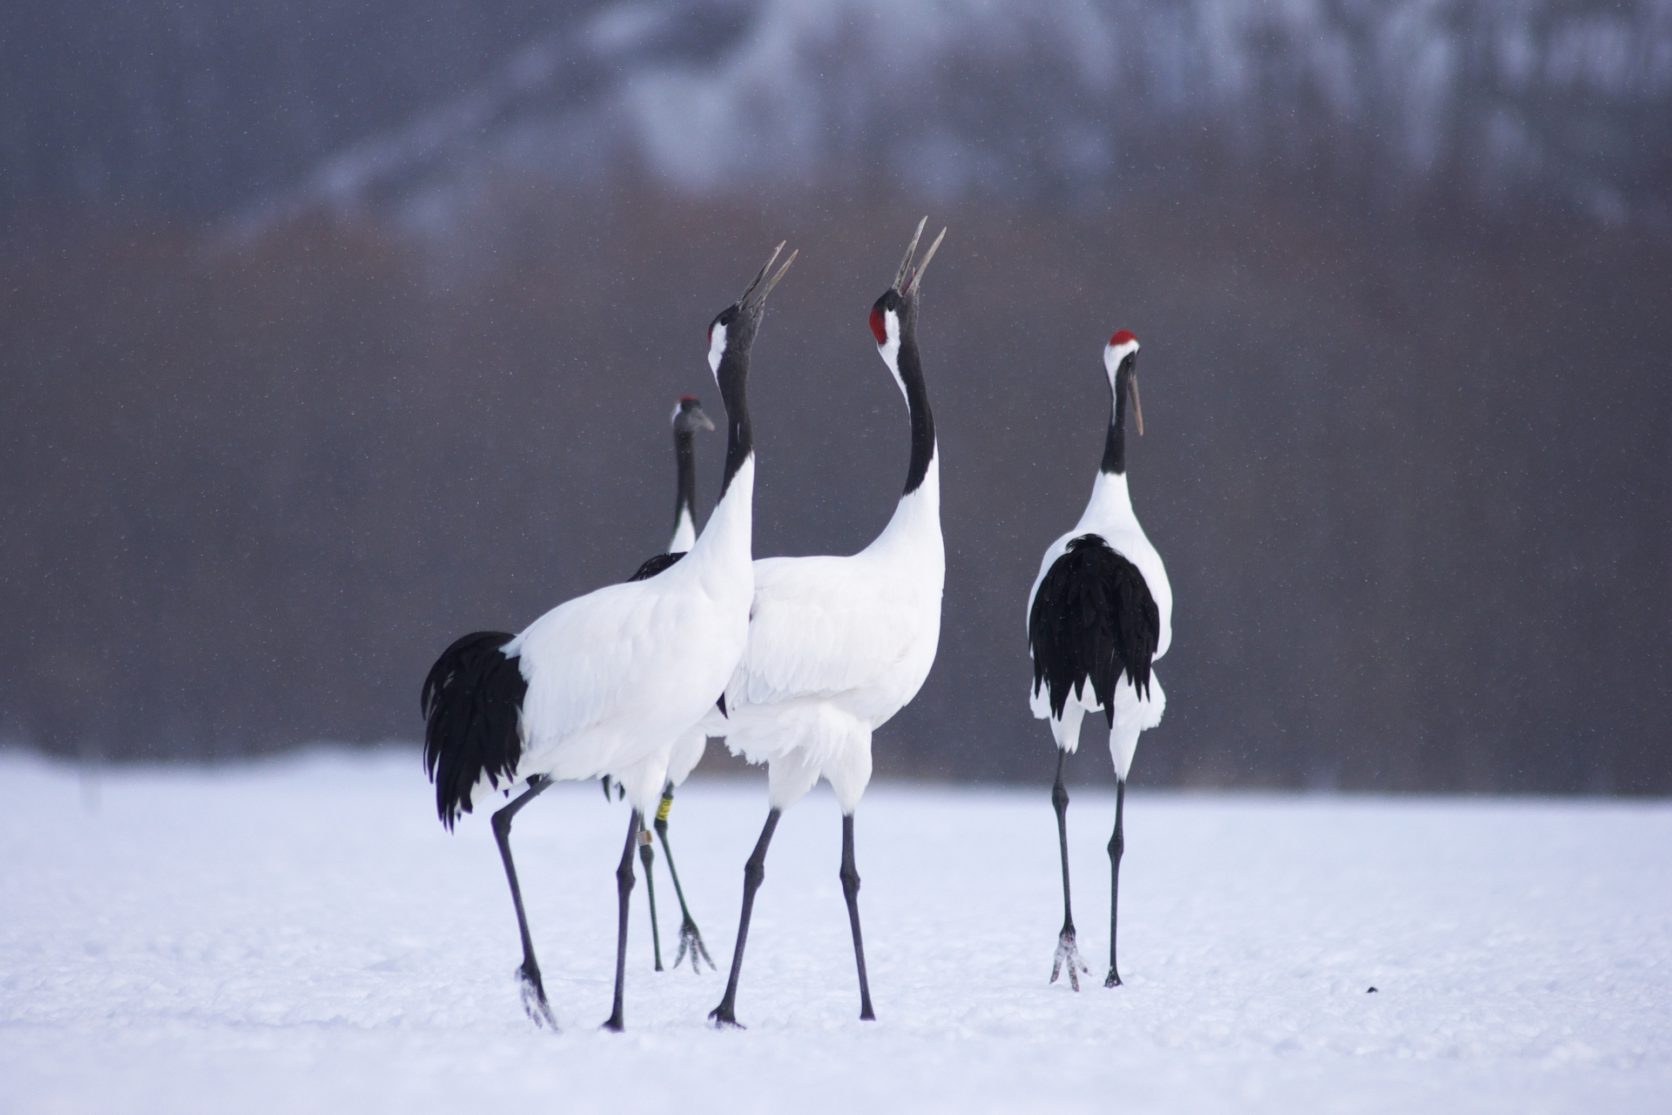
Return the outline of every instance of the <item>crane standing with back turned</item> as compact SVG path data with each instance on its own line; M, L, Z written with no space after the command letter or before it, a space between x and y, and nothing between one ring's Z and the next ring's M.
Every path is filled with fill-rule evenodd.
M1166 698L1151 663L1165 654L1171 641L1172 594L1163 563L1138 522L1131 502L1126 471L1125 415L1129 397L1140 436L1144 429L1136 377L1137 337L1120 329L1104 347L1104 363L1111 393L1111 409L1102 462L1090 499L1076 526L1047 549L1029 597L1027 631L1034 670L1030 705L1036 718L1049 719L1059 753L1052 799L1057 818L1064 894L1064 919L1051 974L1052 983L1066 964L1072 989L1079 990L1079 973L1087 970L1079 959L1071 907L1066 820L1065 759L1076 750L1084 713L1103 711L1110 730L1109 742L1117 780L1115 824L1108 850L1111 863L1110 964L1105 987L1121 985L1116 953L1119 871L1124 849L1123 812L1126 782L1140 732L1160 723Z

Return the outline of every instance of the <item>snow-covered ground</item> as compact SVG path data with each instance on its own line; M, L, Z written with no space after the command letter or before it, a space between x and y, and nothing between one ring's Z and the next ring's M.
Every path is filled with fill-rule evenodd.
M510 975L519 958L511 909L489 831L478 817L449 837L437 824L416 754L318 755L213 771L121 770L84 783L71 769L0 752L0 1111L841 1111L1672 1111L1672 803L1427 800L1162 794L1143 787L1141 754L1128 804L1120 990L1103 990L1111 793L1080 789L1070 808L1079 928L1093 977L1079 995L1046 981L1060 916L1054 824L1045 784L1023 792L876 786L858 813L858 861L877 1024L861 1024L838 870L839 814L825 792L788 813L771 852L738 1001L747 1032L714 1032L704 1021L723 989L723 973L652 972L641 890L635 894L625 1035L599 1032L611 995L614 869L627 816L590 785L558 787L522 814L515 834L535 938L563 1033L536 1031L523 1016ZM728 963L744 861L764 816L764 784L697 775L673 811L675 853L716 962ZM675 906L663 873L658 897L670 934Z

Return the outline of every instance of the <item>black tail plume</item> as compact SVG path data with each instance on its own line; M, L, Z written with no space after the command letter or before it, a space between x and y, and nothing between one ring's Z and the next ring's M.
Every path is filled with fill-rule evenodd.
M1114 691L1124 672L1142 697L1148 696L1153 655L1159 640L1159 610L1140 572L1128 559L1112 550L1101 536L1089 533L1073 539L1039 584L1029 618L1029 639L1034 667L1034 692L1046 685L1052 714L1060 718L1070 695L1089 682L1112 728Z
M521 756L520 715L527 688L517 657L508 657L502 649L514 636L503 632L477 632L459 638L440 655L426 677L421 692L421 708L426 721L424 760L429 779L435 784L438 815L445 828L451 831L460 813L471 812L470 792L485 773L496 789L502 780L511 785Z

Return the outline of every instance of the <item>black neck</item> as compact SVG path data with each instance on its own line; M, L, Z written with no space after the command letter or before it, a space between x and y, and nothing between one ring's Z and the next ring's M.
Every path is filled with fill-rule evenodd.
M688 429L676 429L674 434L677 470L677 491L674 523L676 528L682 514L688 514L695 526L695 504L694 499L695 477L694 454L694 433Z
M1124 362L1118 370L1112 386L1111 414L1101 466L1102 473L1120 475L1126 471L1125 448L1125 415L1128 392L1128 367Z
M721 498L725 496L733 478L752 454L753 446L746 391L749 362L748 351L736 354L729 350L721 359L716 376L727 418L728 444Z
M908 495L917 490L925 479L935 451L934 421L924 380L914 334L909 333L902 337L898 358L898 366L910 414L911 434L911 453L904 493Z

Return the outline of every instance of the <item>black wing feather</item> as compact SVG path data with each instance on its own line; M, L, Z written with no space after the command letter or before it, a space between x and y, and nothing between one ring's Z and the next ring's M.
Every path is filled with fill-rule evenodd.
M477 632L459 638L442 653L430 670L421 689L421 708L426 721L424 759L429 778L435 785L438 814L444 826L451 831L460 813L470 813L469 793L485 773L496 789L503 778L508 784L514 782L522 748L519 719L527 687L518 658L505 655L502 648L514 637L506 632Z
M502 652L513 637L510 633L487 631L465 635L448 647L431 667L420 690L421 709L426 721L424 760L431 781L435 784L438 816L450 831L461 813L470 813L469 792L485 774L496 789L502 780L514 783L521 752L520 716L527 688L518 659ZM685 556L681 553L660 553L644 561L628 581L641 581L658 575Z
M1087 533L1070 541L1065 553L1052 564L1039 586L1029 615L1028 634L1034 669L1034 692L1046 685L1053 716L1060 718L1070 696L1089 682L1112 727L1114 690L1124 671L1142 697L1148 697L1152 662L1160 631L1159 609L1137 566L1113 550L1101 536Z
M685 551L673 553L664 553L658 554L644 561L633 575L628 579L629 583L645 580L657 575L674 565L685 556Z

